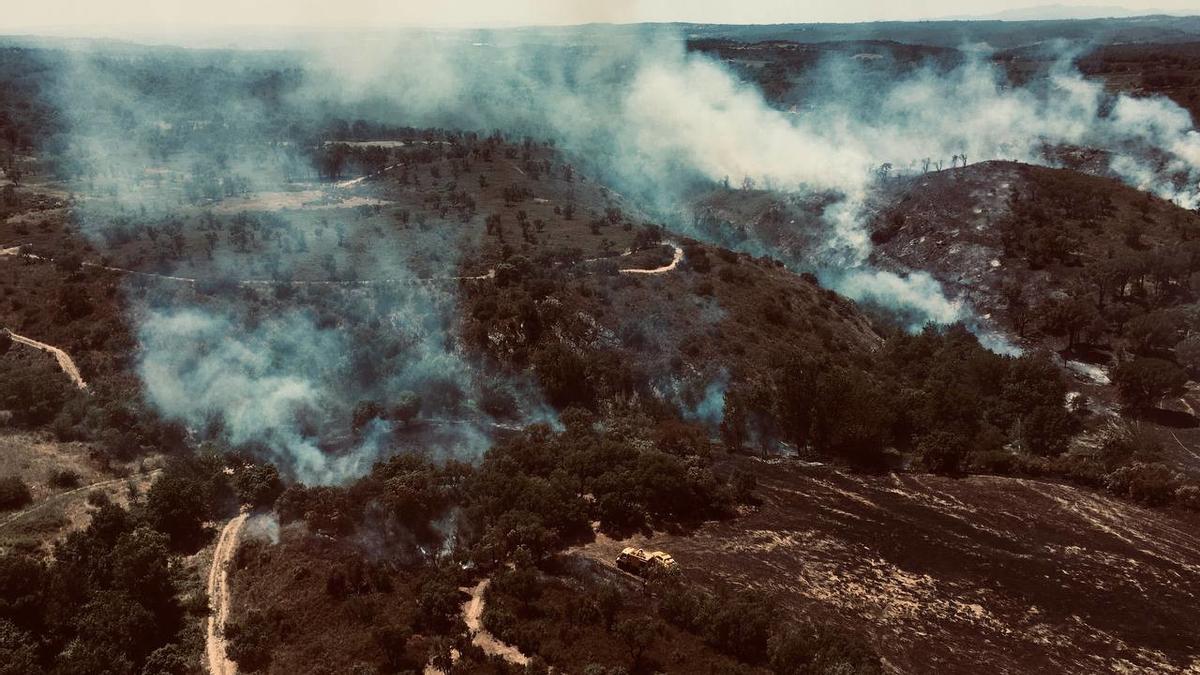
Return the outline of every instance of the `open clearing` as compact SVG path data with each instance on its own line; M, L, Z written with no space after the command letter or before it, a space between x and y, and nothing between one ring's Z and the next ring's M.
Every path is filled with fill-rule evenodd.
M49 551L51 544L69 532L86 526L90 519L87 497L94 492L104 493L114 504L127 505L130 500L130 489L143 494L160 470L154 467L156 460L142 462L140 472L133 466L119 468L126 476L99 469L89 457L87 444L57 442L49 437L35 434L6 432L0 434L0 476L19 476L29 488L34 501L21 510L0 513L0 550ZM78 484L71 486L54 486L50 480L54 471L66 471L78 476Z
M658 533L620 542L600 537L582 553L608 563L625 544L664 550L674 555L690 578L708 584L727 583L763 591L794 612L824 617L863 631L899 673L965 672L984 662L992 673L1194 672L1200 652L1200 523L1194 515L1149 510L1081 489L1043 481L981 476L959 479L921 475L860 476L788 463L741 460L738 466L757 475L763 504L757 511L732 521L707 524L691 535Z

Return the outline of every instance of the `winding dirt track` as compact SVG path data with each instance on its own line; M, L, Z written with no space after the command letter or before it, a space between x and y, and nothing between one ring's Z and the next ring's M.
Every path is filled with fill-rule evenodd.
M213 609L207 621L206 642L206 650L209 672L213 675L237 675L237 664L229 659L226 652L226 644L223 633L225 624L228 619L230 603L228 577L228 567L236 550L248 513L243 512L226 524L218 538L209 572L207 584L207 593Z
M671 262L666 265L651 269L622 269L618 271L622 274L653 275L663 274L675 270L684 257L684 251L679 245L673 242L665 242L673 248L673 256Z
M86 390L87 386L81 375L79 370L72 358L64 351L58 348L15 333L8 329L0 329L14 341L47 352L54 356L63 372L72 380L79 389Z
M248 279L235 281L238 286L365 286L383 284L415 284L464 281L487 281L495 278L495 269L490 269L485 273L477 275L397 278L389 279L354 280L296 280ZM83 262L82 266L115 273L192 284L202 281L201 279L161 274L129 269L89 262ZM673 248L673 256L671 262L660 267L648 269L619 269L619 274L648 275L656 275L668 273L675 270L684 257L684 250L675 242L665 242ZM0 256L8 256L53 263L53 258L23 252L23 245L0 248ZM592 262L604 258L594 258L582 262Z
M95 489L100 489L118 485L130 479L126 478L117 478L109 480L97 482L82 486L65 492L50 496L40 502L21 511L9 515L4 520L0 520L0 529L53 503L57 503L75 495ZM147 475L156 475L161 472L161 469L153 469Z
M514 646L500 640L482 625L482 616L484 609L484 594L491 580L486 578L469 590L471 598L463 605L462 615L472 637L472 644L479 647L488 655L500 657L515 665L524 666L529 662L529 658Z

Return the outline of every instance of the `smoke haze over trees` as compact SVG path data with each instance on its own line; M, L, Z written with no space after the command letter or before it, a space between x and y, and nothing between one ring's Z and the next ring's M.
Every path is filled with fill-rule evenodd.
M188 49L115 42L5 38L0 58L0 329L0 474L0 654L24 672L195 673L212 593L211 653L252 671L511 672L519 666L473 643L478 621L535 672L876 672L994 661L1002 672L1133 664L1148 671L1190 663L1198 629L1177 619L1196 609L1184 583L1200 559L1192 526L1200 500L1196 374L1200 373L1200 50L1200 22L1150 19L1094 24L907 26L624 26L306 34L280 49ZM677 572L637 579L612 563L625 545L677 554Z
M137 47L74 51L45 57L61 61L50 86L63 123L46 141L59 151L59 173L107 199L82 202L78 226L87 235L113 240L124 213L168 214L181 203L285 191L298 181L341 177L345 159L322 150L324 142L402 133L389 124L402 119L406 127L448 127L547 138L624 193L641 199L676 230L689 231L689 196L728 181L745 189L823 195L818 250L796 256L755 237L720 236L720 243L781 258L796 270L810 270L839 292L908 314L911 326L975 320L971 308L924 272L899 273L870 266L871 241L864 226L864 201L886 165L894 175L996 158L1045 163L1047 146L1088 145L1110 150L1108 170L1130 183L1194 208L1200 179L1200 141L1186 112L1168 100L1108 94L1074 70L1068 47L1041 78L1015 88L989 59L986 47L968 49L960 63L905 64L898 79L881 84L851 58L819 61L793 109L779 109L706 53L690 52L674 30L648 27L610 35L598 30L418 34L402 41L329 39L302 53L148 53ZM302 354L346 354L366 348L315 326L311 317L281 315L243 322L235 293L185 309L138 312L147 391L169 416L195 426L215 418L239 441L258 440L292 454L310 477L360 473L369 462L349 462L359 469L336 470L317 465L294 420L328 393ZM416 291L394 306L393 322L414 332L418 348L395 362L394 391L412 389L416 372L435 372L469 392L472 366L453 350L449 317L454 307L436 293ZM185 363L171 328L183 322L239 346L204 351ZM352 278L419 276L401 260L377 259L331 272ZM286 213L273 224L278 237L302 241L313 225ZM233 232L209 253L218 268L233 250L256 247ZM358 152L357 171L384 169L380 160ZM237 401L262 400L261 413L250 421ZM300 259L284 255L272 264L280 271L296 269ZM153 226L174 237L171 217ZM156 85L163 69L171 74L171 88ZM221 400L192 394L221 389ZM158 385L168 380L183 383L180 391ZM333 394L343 409L357 403ZM1002 338L988 340L998 349L1009 349ZM452 277L453 257L440 268Z

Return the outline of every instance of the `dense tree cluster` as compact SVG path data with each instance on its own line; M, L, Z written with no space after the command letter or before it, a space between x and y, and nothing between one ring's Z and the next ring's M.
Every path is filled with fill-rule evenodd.
M302 520L312 531L329 535L347 535L357 530L368 529L378 537L382 545L392 547L398 556L413 559L425 557L436 551L445 534L437 525L463 497L463 485L472 472L469 465L457 462L436 463L427 457L402 452L376 464L366 476L345 487L290 485L279 497L275 504L282 524Z
M201 639L196 621L185 621L189 611L205 611L204 607L180 597L176 576L178 541L171 536L176 532L172 518L202 518L211 513L212 504L172 504L161 496L165 491L188 490L182 484L192 482L193 467L168 468L164 483L155 483L154 496L131 511L102 500L92 513L90 525L57 544L52 561L46 562L16 554L0 555L0 653L10 657L4 664L21 664L16 673L110 673L114 675L145 673L170 673L182 675L198 672L196 664L181 655L195 652Z
M1004 235L1005 256L1021 259L1031 270L1049 269L1057 289L1040 298L1036 289L1015 281L1002 291L1009 319L1021 334L1032 328L1063 339L1068 349L1081 345L1107 345L1133 353L1140 361L1123 371L1126 379L1147 377L1164 382L1176 380L1191 363L1191 330L1197 321L1195 276L1200 272L1200 219L1150 194L1115 193L1110 183L1074 172L1024 167L1028 186L1012 195L1008 213L999 223ZM1135 409L1147 406L1147 390L1140 385L1121 388L1127 404ZM1144 358L1172 362L1178 369Z
M725 514L733 503L731 491L709 468L707 440L700 437L697 444L656 445L639 426L650 424L644 419L601 430L590 415L577 409L563 414L568 428L558 434L543 426L535 426L492 449L468 483L466 510L483 561L502 560L521 546L540 557L591 531L588 524L596 519L602 528L620 532L638 528L652 522L692 522Z
M1032 354L1017 358L998 355L982 347L975 336L960 325L941 328L931 326L916 335L899 333L890 337L879 354L865 364L812 358L809 354L784 354L771 376L733 382L727 395L722 434L727 444L736 448L751 441L763 448L780 441L865 467L879 467L887 461L885 451L891 447L910 454L927 470L952 473L962 470L967 453L993 453L1012 448L1036 455L1061 454L1078 423L1064 406L1066 386L1058 370L1045 355Z
M19 355L16 349L10 348L10 353L0 358L0 408L11 413L10 424L22 428L34 428L48 425L73 398L79 395L73 388L72 383L63 376L52 359L32 350Z
M863 675L883 672L878 658L869 647L853 637L816 624L800 624L780 619L778 607L766 596L749 591L713 593L674 579L665 579L658 590L660 615L667 621L699 635L711 646L745 663L768 666L772 672L784 675L835 672Z
M653 523L686 523L726 515L736 500L749 500L750 485L731 486L712 473L708 436L697 428L675 422L655 423L640 416L602 424L589 412L574 408L563 414L567 429L557 432L544 425L533 425L492 447L478 468L456 462L436 462L411 453L400 453L376 464L366 476L344 487L291 485L274 502L282 523L303 522L311 531L339 537L370 530L373 538L402 558L414 560L430 557L446 536L443 523L450 513L461 507L464 513L458 524L462 547L486 565L500 563L520 547L541 558L590 533L589 523L595 519L607 530L628 531Z
M550 574L535 567L528 556L517 554L514 566L496 574L487 592L484 623L495 635L529 653L536 653L554 667L573 672L697 672L811 674L832 672L863 675L882 672L879 659L861 637L822 624L790 620L771 599L753 592L724 590L714 593L672 574L651 581L643 593L634 593L619 583L595 576L588 570L556 570Z
M181 556L190 555L212 540L212 524L236 513L237 498L226 458L215 454L179 455L171 458L145 495L133 495L129 509L116 505L100 491L89 497L90 523L56 543L49 561L17 553L0 554L0 655L13 659L0 659L0 672L41 673L109 673L113 675L191 675L200 671L194 656L201 650L200 618L208 611L206 597L181 583ZM239 461L235 472L252 476L276 473L257 464ZM10 663L22 664L17 672L3 670Z

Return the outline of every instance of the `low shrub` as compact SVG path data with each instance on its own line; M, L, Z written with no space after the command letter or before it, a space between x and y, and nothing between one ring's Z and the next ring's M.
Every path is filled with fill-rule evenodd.
M22 508L32 502L32 496L26 484L18 476L0 478L0 510L14 510Z

